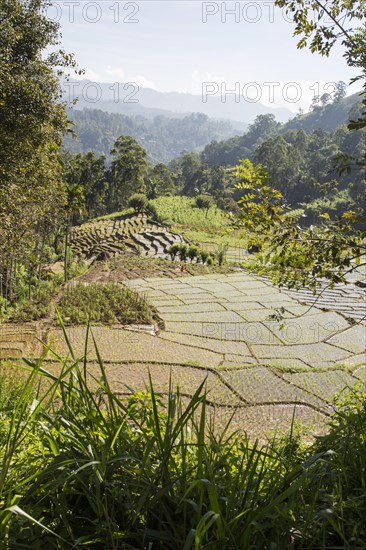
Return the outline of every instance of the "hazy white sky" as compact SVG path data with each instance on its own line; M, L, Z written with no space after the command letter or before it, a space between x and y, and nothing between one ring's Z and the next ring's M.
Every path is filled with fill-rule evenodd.
M261 88L261 103L274 106L285 106L295 111L300 107L307 107L316 92L332 91L332 84L324 88L328 83L344 80L347 84L355 72L348 67L342 56L343 50L341 46L335 48L329 59L296 48L296 39L292 35L294 27L285 14L269 0L237 2L202 2L198 0L152 0L125 2L113 0L85 1L67 1L59 0L48 11L49 18L60 20L63 46L66 50L74 53L80 67L86 70L85 77L98 82L136 82L139 86L149 87L162 91L175 91L188 92L200 95L203 82L213 82L231 89L235 88L242 93L253 93L248 84L254 82ZM349 93L357 90L350 87Z

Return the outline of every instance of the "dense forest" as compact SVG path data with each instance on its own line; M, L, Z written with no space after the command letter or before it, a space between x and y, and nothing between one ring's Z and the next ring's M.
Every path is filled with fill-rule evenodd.
M213 139L224 140L237 134L239 127L246 127L242 122L234 126L229 121L211 119L206 115L201 113L191 114L187 116L174 118L158 115L151 119L140 115L129 116L116 113L110 113L97 109L85 109L81 110L67 109L67 115L73 125L74 135L68 134L64 139L64 146L70 153L84 153L91 151L99 155L104 154L110 161L110 151L116 139L121 135L130 135L137 139L147 150L148 160L153 163L168 162L179 155L183 151L199 151Z
M116 144L108 157L97 155L93 152L64 155L64 177L70 186L79 186L85 199L85 216L80 219L106 214L125 207L130 196L135 192L146 192L148 198L174 194L193 196L205 194L210 196L224 209L237 209L235 200L241 196L233 188L235 181L233 169L241 160L248 159L263 166L269 171L272 183L284 196L292 208L304 208L308 222L312 223L324 212L335 215L359 203L365 191L365 177L356 165L352 173L345 169L340 175L337 160L352 155L361 159L365 152L365 129L355 132L349 131L346 124L339 125L332 133L317 128L308 132L303 129L292 129L290 123L282 125L276 121L273 115L259 115L244 135L219 142L213 139L201 152L184 152L168 163L148 163L149 157L143 142L127 136L119 138L116 143L123 144L123 152ZM319 117L319 112L332 114L333 104L317 108L308 115L298 116L297 120ZM203 114L180 121L185 125L206 118ZM356 102L350 110L350 116L356 117L360 107ZM137 174L135 183L127 185L132 173ZM129 162L129 173L126 172L126 158Z
M185 151L199 152L212 141L219 143L218 147L223 149L219 163L224 164L234 164L247 153L252 146L253 136L245 137L249 125L239 122L213 119L202 113L197 113L184 116L169 116L161 115L148 117L137 114L129 115L110 113L100 109L84 108L83 110L67 109L67 115L72 124L72 133L68 133L64 138L64 148L71 153L84 153L92 151L98 155L104 154L110 161L110 151L116 139L121 135L130 135L137 139L147 150L147 158L151 163L169 162ZM326 94L315 98L308 113L299 113L286 123L277 123L269 129L263 127L258 130L261 134L260 140L271 136L275 128L280 134L292 129L302 129L308 132L321 129L331 133L339 126L348 122L350 118L356 118L360 114L361 104L360 97L356 94L344 98L346 87L341 81L333 96ZM265 121L269 115L262 115ZM270 119L274 120L274 115L270 115ZM213 159L216 164L219 159Z

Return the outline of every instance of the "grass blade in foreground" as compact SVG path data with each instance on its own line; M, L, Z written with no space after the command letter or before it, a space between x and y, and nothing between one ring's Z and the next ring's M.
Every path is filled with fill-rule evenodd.
M1 378L0 431L1 486L0 513L0 546L5 549L22 548L63 548L124 549L131 548L178 549L225 549L364 548L366 544L364 521L366 514L366 413L364 388L360 387L338 406L339 413L334 418L328 435L306 448L291 430L287 439L274 438L263 448L257 443L252 445L244 434L232 434L229 426L219 435L210 427L203 384L188 401L171 388L168 396L161 396L154 391L152 378L148 389L121 400L110 387L107 371L96 349L100 372L99 380L88 375L88 358L75 359L69 342L69 358L59 358L59 377L49 374L41 361L26 364L32 371L27 379L10 394L7 378Z

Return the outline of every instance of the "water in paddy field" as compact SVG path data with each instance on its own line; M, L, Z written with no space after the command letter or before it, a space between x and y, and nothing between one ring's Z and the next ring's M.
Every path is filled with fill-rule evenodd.
M364 265L359 267L347 276L346 279L350 282L354 283L359 282L364 283L364 284L366 288L366 265Z

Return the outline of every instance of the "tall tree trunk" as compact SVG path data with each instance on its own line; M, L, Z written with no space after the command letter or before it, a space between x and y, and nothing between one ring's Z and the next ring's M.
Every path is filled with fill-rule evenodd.
M64 282L66 283L68 279L68 243L70 219L69 217L67 220L66 226L65 241L64 261Z

